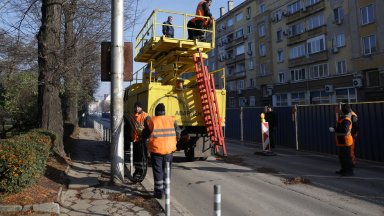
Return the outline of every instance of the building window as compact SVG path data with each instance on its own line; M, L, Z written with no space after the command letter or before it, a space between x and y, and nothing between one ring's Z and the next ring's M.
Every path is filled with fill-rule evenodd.
M277 42L279 42L283 40L283 33L282 29L279 29L276 33L277 38Z
M251 7L247 7L247 15L251 15Z
M233 87L236 87L234 85L234 81L230 81L226 83L226 90L228 91L232 91L237 90Z
M237 87L238 91L240 88L241 90L245 88L245 80L238 80L237 83Z
M307 41L307 46L308 54L312 54L320 52L325 50L325 37L324 35L320 35L320 36L312 38L308 40Z
M259 52L260 56L266 56L266 45L263 43L259 45Z
M282 49L281 49L277 51L277 62L279 63L284 62L284 53Z
M331 95L328 93L324 91L311 91L310 94L310 104L326 104L331 102Z
M260 64L259 68L260 66L260 71L259 72L260 76L264 76L267 75L266 64Z
M372 87L384 86L384 72L380 72L376 70L377 71L370 71L366 73L367 79L367 86Z
M250 78L249 80L249 84L250 88L253 88L255 86L255 82L253 78Z
M275 106L288 106L287 95L288 94L275 94L276 98L276 102Z
M291 93L291 104L294 105L301 105L306 104L305 96L305 92L293 92L295 93Z
M233 18L230 18L227 22L227 26L229 27L233 25L234 25L234 21Z
M305 32L304 23L303 22L295 24L290 27L289 35L287 36L292 37L298 35L299 35Z
M260 13L264 13L266 10L266 5L264 4L260 4L259 9L260 7Z
M266 33L265 28L265 24L263 23L259 25L258 28L259 33L259 37L264 37Z
M256 97L254 96L250 96L249 99L249 106L255 106L256 104Z
M247 29L248 34L250 34L252 31L252 27L253 26L249 25L248 24Z
M312 78L316 78L327 77L329 75L328 70L328 64L326 63L322 64L318 64L309 66L309 77Z
M278 22L282 20L282 10L278 9L280 10L278 10L274 12L274 16L275 22Z
M283 72L279 72L279 83L285 83L285 73Z
M334 47L341 48L339 47L344 47L345 45L345 35L343 34L339 34L335 36L334 41Z
M229 97L229 107L234 108L235 106L235 98L233 97Z
M237 56L245 53L245 48L244 44L242 44L236 47L236 54Z
M294 69L290 71L291 75L291 80L294 81L304 80L306 77L306 73L305 68L297 68L299 69Z
M287 7L289 14L291 14L298 12L301 8L300 3L300 2L301 1L297 1L292 4L288 5L288 9Z
M340 103L340 102L344 103L346 102L350 103L353 102L357 102L357 97L356 93L355 88L345 88L343 89L337 89L335 90L336 96L336 103Z
M243 18L243 13L240 13L236 15L236 22L238 22L242 20Z
M240 63L236 65L236 73L244 73L245 71L245 63Z
M249 70L253 70L254 68L254 66L253 59L249 59L249 64L248 62Z
M307 0L307 2L306 6L309 6L317 3L321 0Z
M335 8L334 11L334 21L337 23L342 23L344 18L344 14L343 9L342 7L337 7L339 8Z
M235 34L236 39L243 37L243 29L241 28L242 29L238 29Z
M289 59L293 59L298 58L304 56L305 56L306 52L305 54L305 45L303 44L301 44L295 47L290 48L289 53Z
M342 61L337 61L336 64L336 74L345 74L347 71L346 65L346 61L344 60Z
M246 102L247 102L245 97L239 97L238 101L239 99L239 107L245 107L246 106Z
M216 63L215 62L211 62L210 65L209 70L211 71L216 70Z
M372 4L370 5L369 5L360 9L361 15L361 24L364 25L371 23L375 22L374 21L374 9Z
M362 38L363 46L363 53L364 55L368 55L373 53L376 52L376 37L375 35L371 35Z
M309 30L317 28L324 25L324 15L322 14L315 16L308 19L307 24L307 30Z

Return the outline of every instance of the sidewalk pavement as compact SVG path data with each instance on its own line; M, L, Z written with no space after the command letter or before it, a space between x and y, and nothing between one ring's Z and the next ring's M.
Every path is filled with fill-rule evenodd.
M152 192L147 192L141 184L135 184L127 183L121 186L114 186L110 181L110 164L109 160L110 146L104 142L100 141L99 136L93 128L80 128L80 132L78 138L71 147L70 156L72 160L72 164L67 172L70 182L67 190L63 191L60 197L61 215L66 216L89 215L125 215L123 216L132 215L142 216L151 215L162 215L161 210L156 200L151 196Z

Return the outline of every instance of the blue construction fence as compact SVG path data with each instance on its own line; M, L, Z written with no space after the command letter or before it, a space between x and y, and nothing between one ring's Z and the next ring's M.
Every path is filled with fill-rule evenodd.
M275 107L274 111L277 116L278 121L278 125L276 133L276 146L284 146L300 150L331 154L336 154L335 135L329 132L329 126L335 126L337 113L339 109L340 104L328 104L324 105L300 105L296 106L296 116L292 115L293 107ZM359 133L356 142L356 157L363 159L384 162L384 102L351 103L352 110L357 113L359 120ZM226 119L225 136L229 138L261 143L261 133L260 114L264 111L264 107L245 107L243 108L228 108L226 111Z

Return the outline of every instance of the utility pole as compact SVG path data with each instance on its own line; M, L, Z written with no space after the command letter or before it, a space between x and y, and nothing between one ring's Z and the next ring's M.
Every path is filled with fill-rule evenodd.
M124 181L124 137L123 104L123 82L124 60L123 24L124 18L123 0L112 0L112 21L111 28L112 32L111 47L111 128L112 132L111 149L112 158L111 169L111 180L116 184L122 184Z

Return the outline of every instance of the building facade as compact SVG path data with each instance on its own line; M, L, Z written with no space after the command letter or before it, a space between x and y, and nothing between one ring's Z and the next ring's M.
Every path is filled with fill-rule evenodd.
M224 14L221 8L221 17L217 20L216 49L209 59L210 64L214 63L218 67L225 67L226 71L228 101L228 107L260 106L270 104L277 106L289 106L297 104L321 104L343 102L355 102L384 100L384 23L384 14L377 13L384 5L384 1L379 0L247 0L235 8L231 8L231 1L229 1L228 12Z

